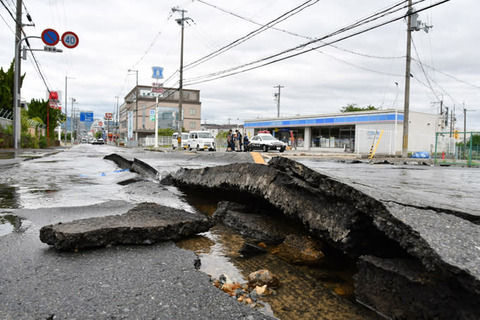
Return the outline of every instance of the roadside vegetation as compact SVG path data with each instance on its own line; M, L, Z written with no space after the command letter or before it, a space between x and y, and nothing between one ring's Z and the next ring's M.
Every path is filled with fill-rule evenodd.
M47 135L47 110L49 107L48 101L41 99L32 99L25 107L21 108L21 148L45 148L55 144L55 128L61 123L65 121L65 117L60 110L49 108L48 121L49 131ZM0 109L11 115L13 112L14 62L12 62L7 70L0 68ZM10 124L0 124L0 148L13 148L13 126ZM21 78L20 84L21 86L26 75L24 74ZM50 138L48 142L47 136Z

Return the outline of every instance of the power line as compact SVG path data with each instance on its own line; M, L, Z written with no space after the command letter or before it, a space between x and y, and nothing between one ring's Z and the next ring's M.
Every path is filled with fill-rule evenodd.
M0 17L4 22L11 32L15 35L15 33L11 26L10 26L1 14L0 13Z
M424 63L423 65L428 68L432 70L450 78L454 80L462 83L472 87L476 89L480 89L480 86L473 84L464 80L458 78L452 75L445 72L439 70L429 65ZM416 58L411 60L415 60L416 62Z
M449 1L451 0L444 0L413 12L409 12L399 17L389 20L368 28L343 37L328 43L324 43L321 45L285 56L262 64L238 71L234 71L236 70L266 61L275 58L284 54L307 46L313 43L318 42L342 33L357 27L379 19L385 16L406 8L407 6L397 9L393 9L399 5L398 4L380 12L372 15L351 25L338 30L325 36L320 38L283 51L265 58L259 59L246 64L228 69L191 79L189 85L211 81L249 71L275 63L294 57L304 54L331 44L339 42L370 31L399 20L403 19L409 15L423 11ZM199 80L203 78L208 78L205 80Z
M301 52L301 54L326 46L344 39L342 39L328 43L322 41L326 39L342 33L362 25L379 19L387 15L394 13L403 9L407 8L407 6L397 9L394 8L400 5L405 2L403 0L401 3L392 6L380 12L371 15L354 23L340 29L323 37L312 40L308 42L289 49L283 51L265 58L259 59L246 64L220 71L201 76L196 77L188 80L194 81L223 74L230 72L271 59L282 55L289 52L298 50L316 42L320 42L321 41L323 45L314 48L305 52ZM286 59L300 54L294 54L285 58ZM406 16L399 17L397 20L404 18ZM272 62L284 60L285 59L279 59ZM253 70L249 69L245 71ZM264 64L263 66L268 64Z
M10 10L10 8L5 5L4 0L0 0L0 2L7 11L15 23L17 23L16 19L13 15L13 14Z
M173 15L173 12L170 12L164 24L161 29L157 33L143 54L132 66L132 68L136 68L143 60L155 44L158 39L163 32L163 29L169 21Z
M420 67L427 82L428 86L437 100L437 101L441 100L437 95L431 84L430 80L424 68L422 63L418 52L413 38L412 36L412 42L414 49L416 55L418 60L415 60Z
M401 77L404 75L389 73L371 69L361 66L351 63L347 61L331 55L319 50L314 50L319 53L327 56L333 59L348 65L359 69L362 70L378 74L388 76Z
M369 58L382 59L402 59L406 56L381 56L369 54L358 52L340 47L339 46L331 45L333 48L349 53ZM220 11L238 18L256 25L262 26L262 24L258 22L240 15L235 13L219 7L202 0L195 0ZM291 35L297 37L309 40L314 40L315 38L300 34L276 27L271 27L271 29Z
M267 30L273 26L299 13L309 7L319 2L321 0L307 0L300 5L282 14L281 15L258 28L241 37L218 49L190 63L185 65L184 69L190 69L215 57L235 47L259 34Z

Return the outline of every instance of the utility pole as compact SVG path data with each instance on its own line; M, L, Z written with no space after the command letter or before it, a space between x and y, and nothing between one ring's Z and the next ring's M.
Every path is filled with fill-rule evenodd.
M115 134L115 144L118 146L119 127L119 121L120 117L119 112L119 97L117 96L115 96L116 100L116 113L115 111L116 117L116 124L115 129L116 127Z
M463 104L464 108L463 106L464 118L464 153L466 150L466 117L467 109L465 108L465 104Z
M411 43L412 21L412 0L409 0L408 3L407 31L407 43L406 62L405 81L404 104L404 109L403 132L402 157L404 158L408 157L408 146L409 124L409 109L410 87L410 81L411 49Z
M284 86L278 85L276 86L274 86L274 88L278 88L278 93L275 94L275 96L277 99L277 118L280 118L280 102L281 88L284 88Z
M65 143L66 146L67 138L67 123L68 115L67 111L68 105L68 92L67 94L68 86L68 79L74 79L76 78L72 77L65 76L65 114L66 118L65 123L65 135L64 139ZM72 120L72 114L71 116L71 122Z
M176 8L172 8L172 12L181 12L181 18L175 20L181 27L181 43L180 58L180 62L179 77L180 75L179 84L179 109L178 111L179 115L178 124L178 128L179 138L181 135L183 124L182 110L183 98L183 62L184 40L184 29L185 21L192 20L191 18L185 18L185 14L187 11L183 9Z
M17 84L17 85L14 91L13 112L13 144L15 151L19 148L20 144L21 135L20 134L21 121L20 120L21 115L20 112L20 95L21 63L21 49L19 44L21 40L22 26L22 0L16 0L16 21L15 44L15 55L14 80Z
M137 70L129 69L128 72L135 72L136 74L136 95L135 99L136 103L135 108L135 119L136 117L135 124L135 140L138 144L138 101L139 97L138 78L138 68Z
M71 127L70 125L71 133L71 141L72 147L74 142L73 129L74 114L74 103L76 100L76 99L72 97L71 100L71 123L70 121Z
M411 35L412 31L418 31L423 30L427 33L432 26L427 25L418 19L418 13L413 13L412 0L408 0L407 23L407 45L406 60L405 83L404 113L403 132L402 157L408 157L408 146L409 124L410 81L411 74L410 70L411 60Z

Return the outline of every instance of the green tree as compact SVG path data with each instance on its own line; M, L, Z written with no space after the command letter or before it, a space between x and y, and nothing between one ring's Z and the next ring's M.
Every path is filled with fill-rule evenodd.
M8 70L5 71L3 68L0 68L0 109L5 108L3 109L13 110L14 74L14 61L12 61ZM25 76L25 73L20 80L20 87L21 87Z
M346 106L341 108L340 110L342 113L351 112L357 112L366 111L377 110L379 109L371 105L369 105L365 107L359 107L355 104L349 104Z
M226 139L228 135L228 131L219 131L216 137L218 139Z
M162 129L158 129L158 135L161 136L172 136L175 131L173 129L169 128L160 128Z
M32 119L36 118L40 119L42 123L47 124L47 110L49 107L48 101L32 99L28 107L28 117ZM48 112L49 112L48 118L49 126L49 136L54 138L54 131L58 124L65 121L65 116L61 112L61 110L50 108Z
M472 145L475 146L480 146L480 135L478 134L473 134L472 137Z
M98 139L103 137L103 132L101 131L97 131L95 134L95 138Z

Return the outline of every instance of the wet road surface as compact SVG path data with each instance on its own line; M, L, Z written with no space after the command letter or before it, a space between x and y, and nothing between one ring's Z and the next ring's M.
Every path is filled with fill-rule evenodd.
M138 202L149 201L190 210L195 210L180 197L179 191L166 189L151 181L140 181L123 187L116 183L134 177L133 173L118 170L114 163L102 159L104 155L117 151L131 157L144 153L107 146L78 145L69 150L50 156L0 167L0 225L7 226L0 229L0 319L125 319L204 319L208 318L229 319L268 319L269 317L238 303L210 284L208 276L194 269L195 253L179 248L171 242L145 247L120 246L76 253L72 252L57 252L39 241L39 230L43 225L89 217L125 213ZM155 158L160 153L145 156ZM171 163L179 163L174 158Z
M171 242L147 247L115 247L77 253L58 253L39 241L38 230L47 224L89 217L124 213L138 203L148 201L187 210L196 210L175 187L160 187L156 182L144 180L125 185L117 183L137 177L133 173L119 169L113 162L102 159L104 155L116 152L129 159L137 158L155 167L163 176L182 167L197 168L239 162L254 162L249 153L199 152L152 152L135 149L121 149L109 146L78 145L67 151L2 167L0 179L0 254L2 258L0 280L0 319L45 319L55 314L57 319L112 318L198 319L203 318L234 319L259 319L267 317L238 303L211 285L207 275L192 268L195 256L192 251L180 249ZM307 159L301 162L314 169L367 188L374 192L385 192L386 197L407 198L415 202L427 202L453 209L459 207L479 215L475 199L480 189L478 169L459 168L401 167L386 165L350 164ZM225 232L214 231L204 236L212 241L210 250L223 252L216 257L204 254L205 268L217 263L217 258L226 259L225 264L233 269L224 271L238 278L266 261L238 261L235 265L225 251L235 240L221 245L214 238L225 238ZM321 313L308 315L307 310L288 307L296 301L288 299L270 302L286 308L283 319L310 318L340 319L349 317L333 305ZM313 296L324 289L312 289L312 276L295 280L301 291L310 290ZM279 261L269 261L280 270L293 271ZM355 318L369 318L375 316L361 311ZM296 292L292 283L291 294Z

